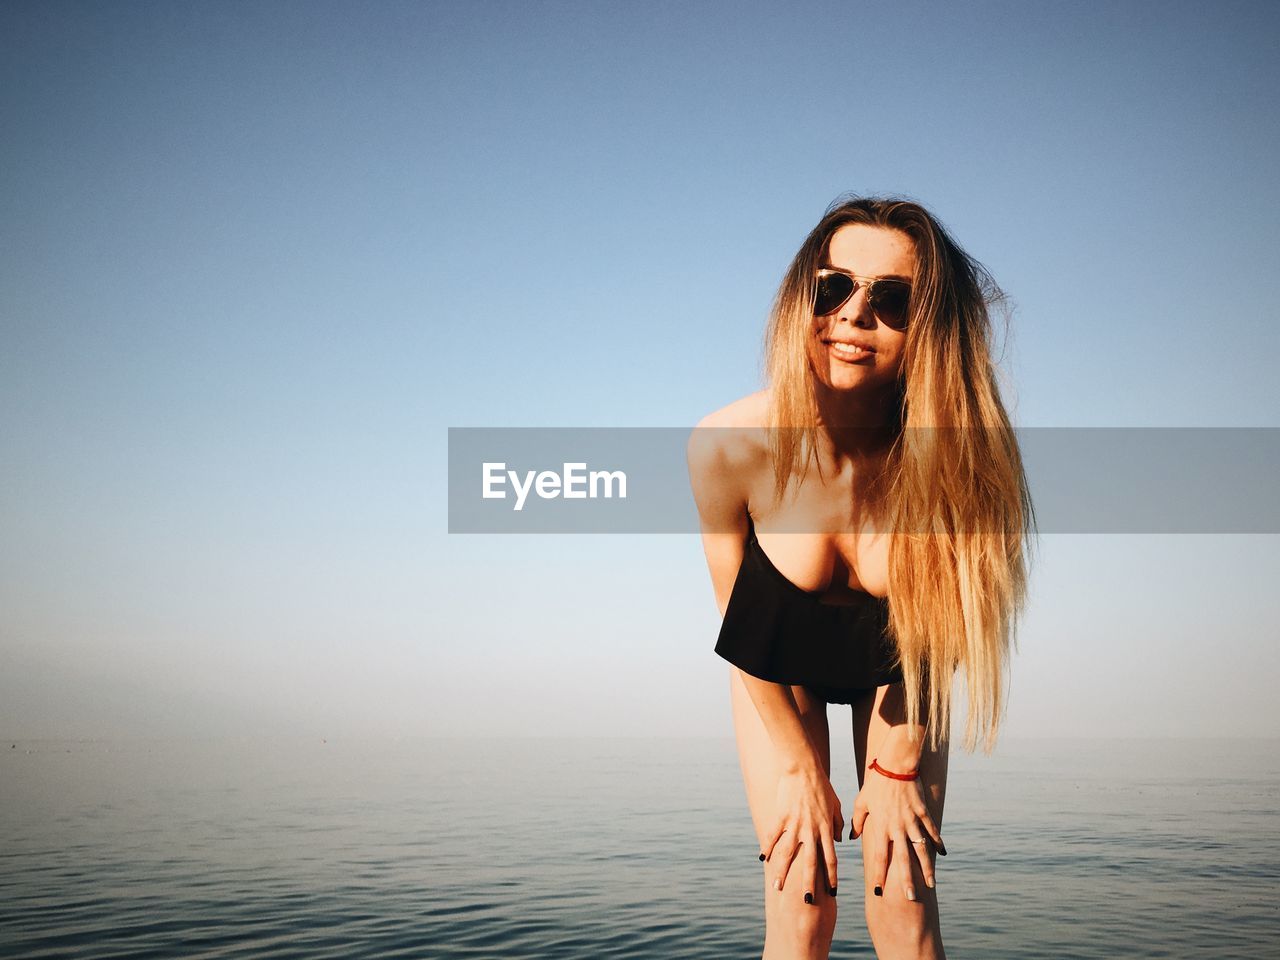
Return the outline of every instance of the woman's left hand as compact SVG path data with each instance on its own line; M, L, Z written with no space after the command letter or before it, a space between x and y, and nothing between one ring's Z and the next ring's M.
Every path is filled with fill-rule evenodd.
M920 866L926 886L935 887L934 866L931 844L945 857L946 851L940 833L929 813L919 778L908 780L898 780L887 777L875 770L868 770L855 802L852 825L854 838L860 838L867 827L871 832L862 840L868 875L875 885L876 896L886 887L891 857L896 873L906 879L904 891L908 900L917 901L911 866L912 850Z

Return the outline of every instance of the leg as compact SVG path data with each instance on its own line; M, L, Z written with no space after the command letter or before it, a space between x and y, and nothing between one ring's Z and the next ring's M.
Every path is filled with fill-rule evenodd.
M919 899L915 902L908 901L903 891L904 881L891 866L883 896L874 896L872 881L867 877L868 851L863 847L865 903L867 926L880 960L936 959L945 957L940 931L937 890L926 887L914 851L911 855L915 890ZM888 685L870 693L853 705L853 731L860 787L868 775L880 776L868 771L868 763L875 758L891 723L882 713L882 709L900 723L894 703L885 704L886 696L901 702L901 685ZM941 831L948 761L948 744L945 739L938 750L930 750L927 742L918 765L927 808ZM935 856L933 845L928 844L929 856ZM875 815L873 811L868 818L868 825Z
M773 890L766 871L764 892L766 929L763 960L827 960L835 927L836 901L820 886L814 891L815 903L804 903L804 884L788 880L782 891ZM730 667L731 701L736 738L749 808L759 843L762 849L777 815L775 809L779 764L768 732L736 668ZM815 700L803 687L791 687L805 728L818 750L825 769L830 772L830 750L825 701Z

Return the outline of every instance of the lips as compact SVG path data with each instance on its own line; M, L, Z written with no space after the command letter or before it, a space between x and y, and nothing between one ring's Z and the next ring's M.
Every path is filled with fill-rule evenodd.
M859 364L872 363L875 352L873 348L864 345L856 341L840 340L825 340L828 351L833 358L841 362L853 364Z
M848 346L855 346L867 352L874 353L875 349L870 344L854 340L833 339L825 339L823 343L832 344L838 344Z

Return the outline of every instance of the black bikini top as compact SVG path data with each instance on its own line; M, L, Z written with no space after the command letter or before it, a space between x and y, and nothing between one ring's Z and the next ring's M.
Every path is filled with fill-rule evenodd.
M748 513L749 530L742 559L714 652L750 675L772 682L858 691L901 681L895 644L887 634L888 600L861 591L851 605L827 603L788 580L773 564L758 543L752 519Z

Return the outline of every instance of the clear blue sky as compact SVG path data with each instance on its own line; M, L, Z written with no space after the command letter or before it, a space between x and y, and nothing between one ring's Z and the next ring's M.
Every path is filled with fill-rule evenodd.
M784 266L827 203L844 191L899 193L921 200L990 268L1018 305L1003 360L1019 425L1278 426L1279 276L1280 7L1273 3L730 4L726 3L8 3L0 8L0 244L0 459L0 733L14 736L284 730L312 733L728 732L723 664L712 653L717 617L697 537L448 537L444 527L447 426L682 426L758 387L762 321ZM1049 537L1014 679L1009 733L1280 733L1268 691L1280 669L1274 537ZM1117 713L1079 717L1081 688Z

